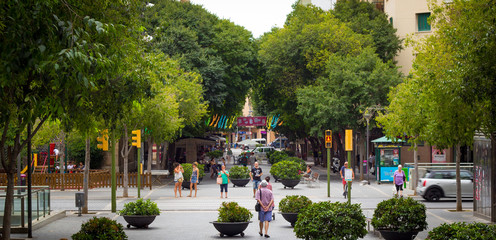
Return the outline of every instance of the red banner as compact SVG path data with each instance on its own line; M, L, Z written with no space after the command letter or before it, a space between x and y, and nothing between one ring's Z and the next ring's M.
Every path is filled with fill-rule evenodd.
M258 117L238 117L237 120L237 124L239 127L248 126L265 126L267 118L264 116L260 116Z

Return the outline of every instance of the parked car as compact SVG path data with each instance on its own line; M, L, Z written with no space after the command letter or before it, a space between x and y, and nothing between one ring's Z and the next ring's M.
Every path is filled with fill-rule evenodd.
M253 150L253 154L255 158L257 161L266 160L267 158L267 153L270 152L275 151L275 148L268 146L270 147L258 147Z
M246 140L241 141L237 143L238 145L242 146L242 149L246 150L250 149L254 149L259 143L255 141L250 139L246 139Z
M282 138L277 138L272 142L271 142L270 146L274 147L275 148L283 148L287 147L288 143L288 139L284 137Z
M423 178L419 178L419 183L417 187L417 193L425 199L429 201L438 201L442 198L456 198L456 170L428 170ZM463 198L473 198L473 175L470 171L466 170L460 170L461 190L461 194Z

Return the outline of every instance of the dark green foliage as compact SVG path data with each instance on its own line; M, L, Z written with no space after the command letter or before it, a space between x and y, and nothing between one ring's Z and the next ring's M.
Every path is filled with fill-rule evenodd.
M250 169L249 171L248 167L242 166L234 166L230 169L229 170L229 175L231 179L247 179L251 177L249 177Z
M289 157L293 157L296 156L296 155L294 151L286 150L282 150L283 153L286 153Z
M219 214L217 222L247 222L252 218L253 214L246 208L239 206L237 202L223 202L221 206L218 210Z
M124 240L128 239L128 238L123 229L122 224L118 223L114 220L104 217L99 218L95 217L86 222L81 225L81 230L71 236L73 240L94 240L92 239L101 240Z
M125 204L123 209L118 213L121 215L160 215L160 211L156 203L148 199L145 201L141 198L134 202L130 202Z
M288 154L284 151L274 151L269 154L271 155L267 155L270 164L274 164L288 157Z
M298 213L303 209L309 206L312 202L308 197L301 195L290 195L292 196L287 196L280 201L279 204L279 210L284 213Z
M206 155L212 159L216 159L222 157L223 155L223 151L219 150L215 150L213 151L207 152Z
M375 5L366 1L354 0L346 0L342 1L337 1L333 12L335 16L343 22L346 22L354 32L372 36L375 48L375 53L385 62L391 61L400 49L401 51L401 42L402 42L396 34L396 29L389 22L386 14L376 9Z
M458 222L450 224L445 223L435 228L429 232L427 239L432 240L450 240L454 239L461 240L487 240L494 239L496 235L496 225L490 225L482 223L474 223Z
M185 181L189 182L191 177L193 166L192 168L192 164L188 163L183 163L185 164L181 164L183 168L184 172L183 174L184 180ZM198 177L200 178L204 177L205 173L204 172L204 164L198 164L199 172L200 172Z
M325 202L314 203L300 211L298 215L298 219L293 230L298 238L309 239L320 239L325 240L330 239L335 240L364 238L363 237L367 234L365 218L362 212L360 204L351 204L338 202L332 203L327 201Z
M303 170L301 164L297 162L293 161L290 161L284 160L275 164L271 167L270 174L280 179L291 179L295 180L300 178L299 172Z
M426 214L426 209L425 205L411 198L395 197L390 199L380 202L374 212L372 223L375 229L382 230L389 230L401 232L421 231L427 229Z
M204 93L205 100L209 102L209 111L215 113L234 114L241 110L251 82L255 77L255 70L257 65L256 56L256 47L250 32L242 27L238 26L227 20L220 19L198 5L171 0L158 0L154 2L155 6L146 9L142 20L146 26L148 34L155 37L149 44L154 48L175 59L179 60L183 69L200 73L203 79Z

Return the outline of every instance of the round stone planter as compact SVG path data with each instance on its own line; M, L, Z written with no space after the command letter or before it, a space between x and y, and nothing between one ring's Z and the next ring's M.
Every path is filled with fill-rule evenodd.
M404 232L400 232L387 230L379 230L379 231L384 239L387 240L409 240L413 239L417 235L419 231Z
M299 184L300 180L301 179L282 179L278 180L284 185L284 188L288 187L289 188L294 189L295 186Z
M280 180L276 175L272 175L274 178L275 183L276 182L280 181Z
M249 177L248 179L231 179L229 180L233 183L233 187L237 186L239 187L243 187L247 185L250 181Z
M127 228L130 228L130 226L134 226L138 228L148 228L149 224L150 224L155 220L156 216L157 215L124 215L123 217L128 224L127 223Z
M219 232L221 237L228 236L233 236L239 234L243 237L244 235L244 231L248 226L248 224L252 222L251 221L247 222L221 222L213 221L215 222L211 222L214 226Z
M297 220L298 214L299 213L281 213L284 219L290 223L293 228Z

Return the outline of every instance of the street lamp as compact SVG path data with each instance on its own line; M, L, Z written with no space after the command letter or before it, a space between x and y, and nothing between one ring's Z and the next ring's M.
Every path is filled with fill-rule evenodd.
M367 108L364 113L363 116L366 120L367 124L366 141L366 154L370 154L369 153L369 122L372 117L373 114L371 112L369 108ZM366 160L367 166L367 184L371 185L370 184L369 177L370 173L370 169L368 168L369 164L369 160L368 155L366 155L367 162Z

